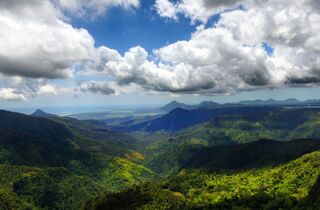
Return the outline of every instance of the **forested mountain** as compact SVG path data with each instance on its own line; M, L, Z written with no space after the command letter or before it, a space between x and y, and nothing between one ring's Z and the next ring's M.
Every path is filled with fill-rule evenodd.
M320 138L320 110L316 108L269 106L241 106L243 105L189 110L178 108L163 116L137 124L142 126L133 128L129 125L125 130L131 132L113 131L113 127L100 120L78 120L70 117L48 116L32 116L0 110L0 209L157 209L295 209L317 206L319 202L318 189Z
M211 101L203 101L198 104L193 105L189 105L184 103L181 103L177 101L173 101L169 103L160 108L161 111L164 111L169 112L175 109L180 108L188 110L190 110L202 108L213 108L218 106L221 104Z
M54 209L77 209L89 198L96 195L103 190L115 191L152 178L154 176L153 172L139 164L130 161L137 161L143 156L134 150L134 138L125 134L108 130L104 123L97 121L79 121L71 118L47 117L32 116L4 111L0 111L0 158L2 181L0 188L0 197L4 197L0 202L1 209L15 209L30 206L35 208Z
M240 106L227 106L225 107L201 108L192 110L188 110L180 108L177 108L166 114L158 118L147 121L126 127L123 127L122 130L131 131L137 131L154 132L163 130L166 131L172 131L170 132L181 130L197 124L203 122L222 116L233 115L238 114L249 113L253 113L265 111L270 111L279 110L279 107L272 107L266 106L268 107Z

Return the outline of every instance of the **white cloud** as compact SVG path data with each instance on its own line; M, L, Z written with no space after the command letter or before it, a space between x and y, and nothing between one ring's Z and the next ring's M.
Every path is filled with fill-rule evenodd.
M199 20L201 24L188 40L179 41L155 50L150 54L141 46L133 47L122 55L116 50L103 46L95 49L94 40L86 30L74 28L67 20L60 10L81 17L102 15L111 7L135 8L139 6L139 0L107 0L99 1L65 0L55 1L56 6L49 0L38 0L14 1L5 0L0 2L0 72L11 78L12 83L1 80L3 83L0 88L4 99L13 100L7 95L14 95L18 98L31 97L41 94L59 94L64 91L51 83L49 79L66 78L72 81L79 80L73 70L74 64L87 72L82 75L83 82L79 83L78 91L103 95L115 95L132 91L157 92L199 94L231 94L239 91L288 86L311 86L320 84L320 4L318 0L303 0L299 1L283 0L234 0L216 1L202 0L198 1L182 0L176 2L165 0L157 0L155 7L161 16L178 20L179 14L188 17L194 23ZM213 26L205 28L204 24L214 13L221 13L219 21ZM267 43L275 49L271 56L264 50L263 43ZM93 74L105 78L105 81L91 81ZM240 3L244 9L222 11L239 7Z
M177 9L177 5L176 5L168 0L156 0L155 4L155 8L160 16L162 17L169 18L176 20L178 19Z
M59 6L64 10L72 14L73 16L82 17L88 16L93 18L99 16L104 15L107 11L109 9L113 7L121 7L125 9L138 8L140 4L140 0L58 0Z
M0 99L2 99L10 101L25 101L26 99L26 97L22 94L13 89L9 88L3 88L1 89L0 90Z
M1 2L4 6L0 8L0 72L10 75L16 75L35 78L67 78L72 76L72 66L77 63L82 62L91 58L91 54L94 49L94 40L86 30L73 28L71 25L59 19L59 13L49 1L28 0L27 2L15 1L9 3ZM16 6L19 10L15 10Z
M220 13L227 9L233 9L239 6L244 0L196 0L198 1L190 0L180 0L174 3L170 0L156 0L155 7L158 13L161 17L170 18L176 20L178 19L178 15L182 15L186 17L190 18L193 23L196 21L200 21L204 23L212 16L215 14Z
M129 49L122 57L119 53L106 48L100 52L105 51L104 62L99 63L98 71L109 77L114 77L119 85L138 84L146 90L161 91L172 93L215 94L231 94L239 91L288 86L311 86L320 84L320 47L319 43L320 37L320 14L315 0L307 0L296 2L285 0L278 1L274 0L267 1L243 1L245 8L222 13L220 19L216 25L208 28L200 27L192 35L191 40L181 41L154 50L154 55L150 56L142 47L136 47ZM183 0L172 6L179 8L184 4L188 4L196 10L201 11L198 7L202 6L211 11L218 11L237 6L241 1L218 1L213 3L203 1L203 5L199 4L195 5L194 1ZM193 20L200 20L205 22L209 16L197 17L188 13L183 13ZM270 57L263 46L263 43L267 43L275 49ZM167 4L163 1L157 1L158 8L163 5ZM174 13L169 12L167 16L175 18Z
M58 92L54 86L49 84L44 85L40 86L37 92L38 95L58 95Z
M92 81L90 82L84 82L80 83L80 86L79 90L86 93L86 92L103 95L113 95L117 92L112 88L111 88L109 83L104 82L100 82Z

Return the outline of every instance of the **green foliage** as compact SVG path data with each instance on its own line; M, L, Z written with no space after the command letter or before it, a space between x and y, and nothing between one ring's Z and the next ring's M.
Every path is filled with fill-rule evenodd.
M0 209L77 209L87 201L103 191L104 189L96 183L86 177L75 176L67 170L63 168L49 168L43 169L31 167L18 166L4 165L0 165L0 199Z
M183 171L178 175L166 181L135 187L120 193L112 194L104 194L88 203L84 209L108 209L107 206L112 206L112 209L212 209L305 209L310 206L314 205L314 203L306 203L306 199L310 197L311 193L318 192L319 187L315 187L320 171L320 152L314 152L304 156L287 164L273 168L255 169L234 173L210 173L203 171L196 170L192 171Z
M153 172L147 168L141 165L134 163L122 158L116 157L110 163L109 161L108 167L104 170L103 174L103 178L101 182L104 186L106 186L109 191L117 191L122 190L131 186L135 184L139 184L146 181L151 180L154 176L154 172Z
M0 179L0 209L78 209L82 207L86 209L309 209L315 209L319 204L319 163L320 151L298 158L305 154L320 149L320 140L303 140L287 141L292 139L303 138L320 139L320 115L317 109L291 110L273 110L260 113L248 113L219 117L213 120L173 134L162 131L153 134L139 133L132 135L111 131L103 122L92 120L81 121L70 118L37 118L10 112L0 111ZM282 141L256 140L261 139L278 139Z
M320 113L319 109L281 109L277 110L247 113L217 117L212 120L175 133L165 138L161 138L157 141L149 142L144 148L143 153L148 155L148 160L144 163L147 167L163 176L169 176L178 172L181 168L181 163L193 156L194 149L209 148L220 145L227 145L242 144L254 142L260 139L274 139L282 141L288 141L294 139L320 139L320 132L319 128L320 122Z

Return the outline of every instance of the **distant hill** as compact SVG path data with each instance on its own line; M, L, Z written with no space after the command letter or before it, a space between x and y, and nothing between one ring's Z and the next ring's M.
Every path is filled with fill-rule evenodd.
M192 105L188 105L184 103L181 103L177 101L173 101L168 104L160 108L161 111L164 111L169 112L175 109L180 108L188 110L191 110L201 108L213 108L218 106L221 104L211 101L204 101L198 104Z
M211 101L204 101L202 102L197 105L195 105L195 107L200 108L212 108L220 105L221 104Z
M36 135L53 143L61 144L65 144L69 143L69 140L73 138L73 134L65 125L61 124L49 119L45 118L41 118L27 115L3 110L0 110L0 128L6 129L17 130L21 132L24 132L29 134Z
M53 117L57 117L57 115L52 114L42 111L44 110L38 109L36 110L34 110L36 111L32 113L31 116L40 117L50 117L48 118Z
M194 125L203 122L208 121L216 117L227 115L232 115L236 114L249 113L270 110L279 110L275 107L256 107L236 106L230 107L205 108L201 108L192 110L188 110L180 108L175 109L167 114L155 119L137 124L127 127L123 127L122 129L130 131L134 131L141 130L149 132L153 132L161 130L171 131L175 131L183 129Z
M178 101L173 101L169 103L160 108L161 111L164 111L169 112L173 110L178 108L189 109L190 106L183 103L177 102Z
M160 109L160 110L169 112L177 108L182 108L188 110L190 110L202 108L214 108L218 106L236 106L243 105L248 106L246 105L257 106L319 106L320 104L320 100L314 99L312 99L304 101L300 101L294 98L290 98L283 100L277 100L270 98L272 99L263 100L259 99L255 100L245 100L237 102L231 103L221 104L211 101L204 101L197 104L192 105L178 102L179 101L173 101L166 105L161 108Z
M298 105L304 103L294 98L288 98L290 99L282 100L276 100L272 99L264 100L254 100L242 101L238 102L238 104L253 105Z

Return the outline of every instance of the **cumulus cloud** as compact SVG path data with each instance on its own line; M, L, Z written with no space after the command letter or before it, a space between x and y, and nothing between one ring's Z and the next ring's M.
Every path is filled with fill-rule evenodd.
M108 48L101 48L99 52L102 62L97 65L98 72L115 78L119 85L138 84L146 90L174 93L219 94L231 94L240 91L289 86L310 86L319 84L320 68L320 13L315 0L305 0L297 2L287 0L251 1L222 1L197 3L197 7L202 6L207 10L217 11L235 7L241 2L245 9L229 10L220 14L220 19L216 25L208 28L200 27L194 32L189 40L174 43L155 50L151 56L140 46L129 49L123 56ZM157 1L158 5L171 6L180 8L180 4L187 4L191 8L195 1L184 0L174 4L172 3L165 5L164 1ZM209 15L198 17L184 14L192 19L206 22ZM275 50L271 54L265 50L265 42ZM175 19L175 14L169 11L168 15ZM206 13L196 12L200 14Z
M64 10L70 13L75 16L80 17L84 17L88 16L93 18L98 16L103 15L107 12L106 11L112 7L120 7L126 9L134 8L138 8L140 4L140 0L89 0L91 1L85 0L58 0L58 5Z
M156 0L155 5L155 7L158 13L161 17L170 18L176 20L178 19L178 10L177 5L173 3L168 0Z
M82 29L76 29L69 24L59 19L60 14L49 0L35 0L19 1L15 0L13 1L1 1L0 5L0 72L9 75L15 75L34 78L67 78L72 76L72 66L78 63L82 62L91 58L91 54L94 49L94 40L86 30Z
M90 82L82 82L80 85L80 86L79 90L86 93L91 93L103 95L113 95L117 92L112 88L111 88L109 83L105 82L98 82L92 81Z
M3 88L1 89L0 90L0 99L2 99L10 101L25 101L26 99L26 97L22 94L15 90L11 88Z
M40 86L37 92L37 94L42 95L58 95L58 92L56 87L52 85L49 84L45 84L45 85Z
M182 15L191 19L193 23L196 21L207 22L208 19L215 14L223 11L227 9L233 9L241 5L245 0L200 0L196 1L192 0L181 0L174 2L170 0L156 0L155 7L158 13L162 17L177 20L179 15Z
M231 0L217 1L201 0L197 1L185 0L174 1L157 0L155 6L160 16L176 20L182 15L190 19L192 23L200 22L201 26L196 29L189 40L178 41L148 53L142 46L133 47L123 54L106 46L94 48L94 40L86 30L75 28L66 21L64 12L87 17L87 12L97 15L103 15L110 6L119 6L125 8L135 8L139 6L139 0L105 0L101 1L67 0L55 0L55 4L48 0L27 0L22 2L17 0L0 0L0 73L12 78L13 83L1 86L2 98L11 99L2 95L35 96L41 94L59 94L60 89L46 80L61 78L69 78L73 81L78 81L72 67L76 65L85 72L76 91L106 95L115 95L132 91L161 92L172 94L186 93L191 94L232 94L240 91L289 86L311 86L320 84L320 5L318 0L303 0L299 1L283 0ZM221 17L214 26L205 26L210 17L219 12ZM92 74L104 77L105 81L92 81ZM273 49L272 54L265 49L266 45Z

